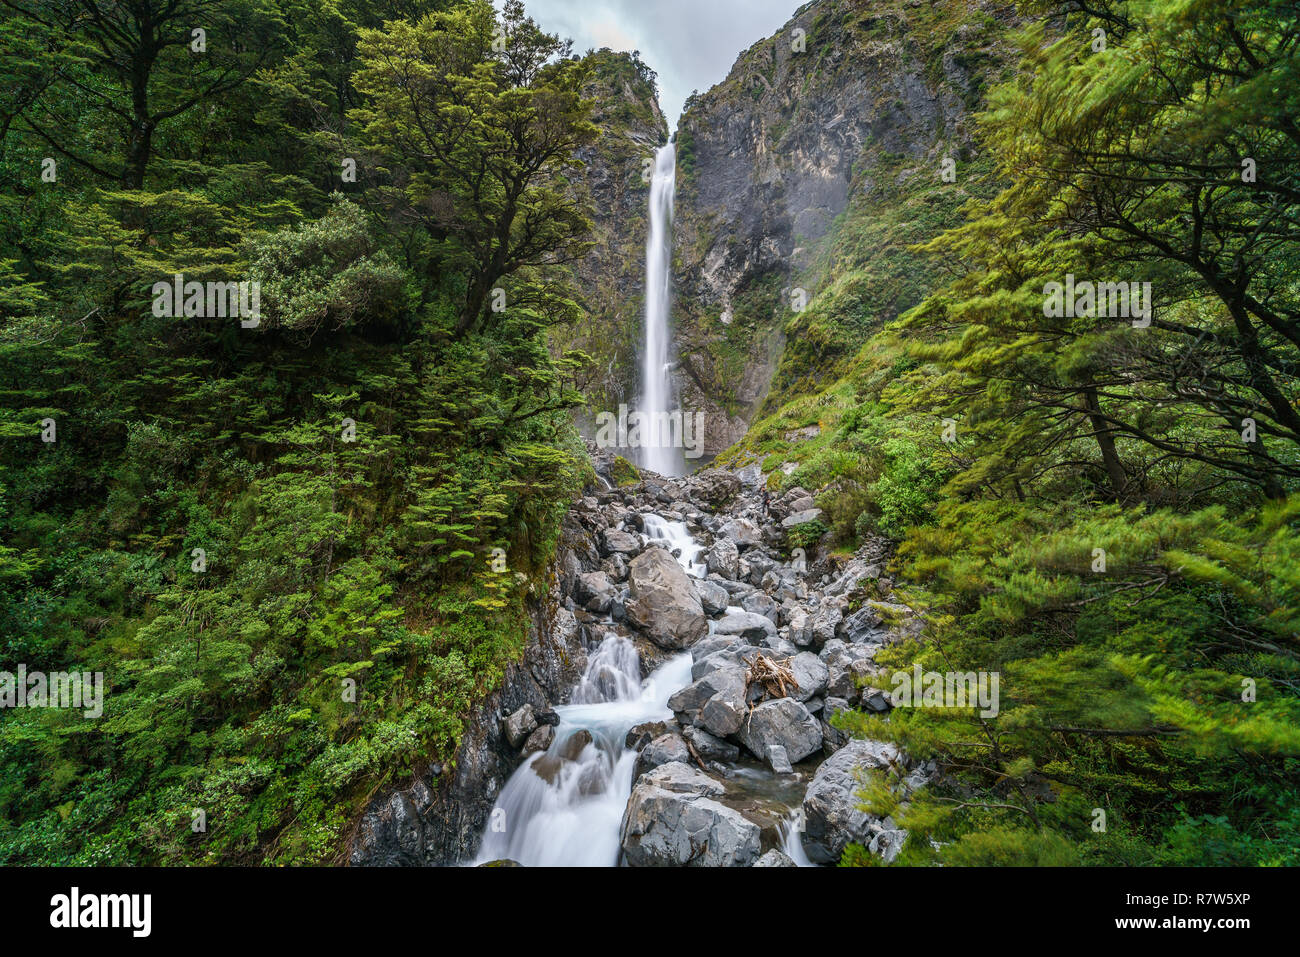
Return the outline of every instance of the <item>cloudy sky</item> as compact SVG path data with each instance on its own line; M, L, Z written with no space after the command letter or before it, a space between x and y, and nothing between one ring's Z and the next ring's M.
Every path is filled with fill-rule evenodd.
M642 59L658 74L661 105L671 128L675 128L686 98L696 89L703 91L725 78L738 55L758 40L769 36L786 23L805 0L524 0L529 14L547 31L574 39L576 52L605 47L622 51L641 50Z

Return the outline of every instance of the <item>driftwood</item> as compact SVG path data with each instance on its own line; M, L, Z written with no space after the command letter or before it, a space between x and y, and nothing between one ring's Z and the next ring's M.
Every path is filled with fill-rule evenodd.
M746 681L747 689L754 684L759 684L767 694L773 697L786 697L800 688L789 666L773 659L764 654L760 653L749 666Z

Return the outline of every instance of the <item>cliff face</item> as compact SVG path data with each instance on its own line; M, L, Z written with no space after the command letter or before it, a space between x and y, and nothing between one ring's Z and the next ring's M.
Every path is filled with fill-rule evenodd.
M594 247L576 271L587 317L580 323L556 333L556 345L582 350L596 359L580 386L591 402L590 413L632 402L637 390L638 363L644 303L644 258L648 223L647 208L649 185L642 175L644 164L668 138L668 127L657 102L653 74L629 55L602 50L588 55L594 69L593 81L585 94L596 102L595 122L602 132L595 143L578 154L585 165L584 183L591 195L595 211Z
M724 83L689 101L678 132L679 180L676 225L678 387L684 408L706 410L706 452L719 452L739 439L768 394L778 369L825 330L809 329L798 310L833 278L836 261L844 257L844 221L870 215L873 205L889 205L902 185L919 177L939 185L943 158L967 159L971 119L988 76L1004 62L999 45L1006 29L993 4L899 0L818 0L802 7L781 31L742 54ZM876 290L853 308L878 324L915 303L922 284L905 282ZM828 363L851 349L851 342L818 342L817 350ZM876 241L897 246L902 236L883 234Z

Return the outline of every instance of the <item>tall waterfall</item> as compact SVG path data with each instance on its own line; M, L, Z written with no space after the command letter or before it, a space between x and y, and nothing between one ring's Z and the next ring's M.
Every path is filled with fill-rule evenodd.
M672 245L672 224L675 190L675 145L671 141L657 151L649 202L650 225L646 253L645 340L642 361L641 412L657 423L666 421L673 399L670 375L670 324ZM677 476L684 473L683 451L656 428L643 429L641 465L666 476Z

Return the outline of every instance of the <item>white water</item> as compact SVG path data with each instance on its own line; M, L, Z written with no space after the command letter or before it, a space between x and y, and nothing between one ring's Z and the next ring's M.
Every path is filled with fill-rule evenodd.
M680 521L669 521L656 514L643 514L645 534L648 539L666 541L670 552L679 552L676 558L688 575L697 578L704 578L707 572L706 565L697 560L704 549L691 536L685 523Z
M803 822L803 815L802 808L796 808L791 810L781 824L779 830L781 838L781 849L798 867L811 867L815 866L808 857L802 844Z
M645 339L642 361L642 389L640 410L652 422L666 422L673 396L670 375L670 330L672 223L675 192L675 145L671 141L657 151L649 202L650 226L646 252ZM642 466L666 476L678 476L684 473L684 458L679 447L655 427L642 436Z
M610 632L590 658L587 671L574 694L572 704L555 708L561 719L551 748L532 756L513 774L499 795L475 863L509 858L526 866L616 866L620 850L619 829L631 789L637 754L624 746L626 734L635 724L671 718L667 698L690 682L691 655L678 655L641 682L637 653L629 640ZM590 732L592 739L573 760L562 757L571 736L582 729Z
M691 681L692 655L678 654L642 682L637 650L629 639L610 631L590 656L585 673L572 694L572 704L555 708L560 720L550 749L533 755L510 777L499 796L475 860L476 864L508 858L526 866L615 866L620 852L619 828L632 786L637 754L624 746L627 733L636 724L671 718L667 700ZM679 553L677 560L688 573L702 577L704 567L695 563L701 549L684 524L649 512L644 517L647 538L664 540ZM585 729L593 739L574 756L570 738Z

